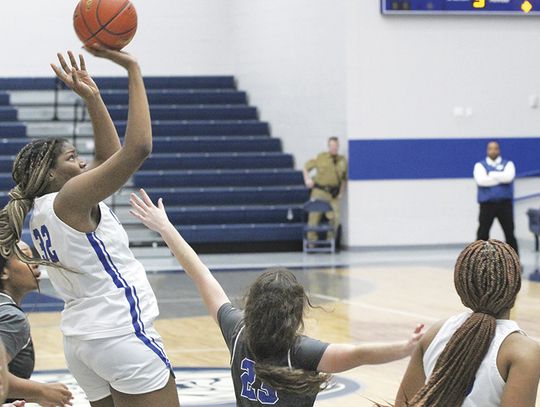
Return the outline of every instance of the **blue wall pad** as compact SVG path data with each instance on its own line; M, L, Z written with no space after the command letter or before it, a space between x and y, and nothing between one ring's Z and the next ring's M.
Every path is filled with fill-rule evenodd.
M387 139L383 140L349 140L349 179L354 180L379 180L472 178L474 164L486 156L486 146L491 139ZM515 164L518 175L540 169L540 138L498 138L503 157L512 160Z

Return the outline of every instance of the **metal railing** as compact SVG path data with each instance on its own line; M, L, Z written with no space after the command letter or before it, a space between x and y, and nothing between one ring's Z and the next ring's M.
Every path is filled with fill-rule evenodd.
M54 121L58 121L60 120L58 114L59 98L59 94L61 90L65 89L65 84L57 77L55 77L54 99L53 112L53 116L52 120Z
M529 177L540 176L540 169L534 169L536 170L527 171L516 175L516 179L528 178ZM514 198L514 202L519 202L540 197L540 192L539 192L516 197Z

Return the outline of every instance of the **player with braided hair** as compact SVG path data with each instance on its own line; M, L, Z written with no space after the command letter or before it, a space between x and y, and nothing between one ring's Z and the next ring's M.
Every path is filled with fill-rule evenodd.
M121 188L152 152L152 134L150 114L144 83L139 65L135 58L127 53L98 47L86 50L96 56L106 58L125 68L128 74L129 102L125 139L121 144L113 122L101 97L99 89L88 73L82 54L78 59L69 51L69 63L58 53L60 67L51 65L57 77L84 100L92 123L95 148L94 160L89 165L79 157L73 145L62 139L36 140L21 149L14 162L12 175L16 185L9 193L10 201L0 213L0 247L5 258L15 257L26 263L47 266L49 277L55 289L65 302L61 323L64 340L64 351L68 367L94 407L179 406L175 380L159 334L152 325L159 313L156 299L143 267L130 250L127 234L113 212L103 201ZM33 208L30 224L32 239L41 259L32 258L17 245L20 240L24 219Z
M412 357L397 396L396 406L431 407L487 407L504 406L534 407L540 376L540 346L522 332L517 324L508 318L521 286L521 270L518 255L508 244L495 240L473 242L460 253L455 266L454 279L456 290L463 304L473 311L461 314L434 325L421 340Z

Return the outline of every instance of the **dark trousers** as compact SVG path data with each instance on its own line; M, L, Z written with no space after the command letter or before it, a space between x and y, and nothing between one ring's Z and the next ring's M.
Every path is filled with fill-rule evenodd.
M512 200L503 200L505 201L480 203L479 226L477 233L477 240L488 240L490 230L495 218L497 218L502 228L505 235L506 242L519 254L517 242L514 233L513 205Z

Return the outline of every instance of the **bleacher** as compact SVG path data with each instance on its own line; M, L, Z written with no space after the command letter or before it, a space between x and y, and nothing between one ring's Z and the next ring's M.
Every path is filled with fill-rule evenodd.
M188 241L203 251L300 250L302 234L301 206L308 198L308 190L304 187L302 173L294 169L293 157L283 152L280 139L271 137L268 123L259 120L257 109L249 105L246 93L237 89L234 77L145 77L153 123L154 146L152 155L124 188L108 200L125 226L133 246L147 246L159 241L154 233L146 229L129 216L129 193L143 186L153 198L163 197L171 219ZM31 138L60 136L72 140L82 155L90 157L93 151L92 130L87 115L76 95L60 86L54 78L0 78L0 205L5 205L8 191L13 185L10 174L15 153ZM124 134L127 116L127 78L96 78L120 136Z

